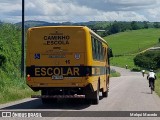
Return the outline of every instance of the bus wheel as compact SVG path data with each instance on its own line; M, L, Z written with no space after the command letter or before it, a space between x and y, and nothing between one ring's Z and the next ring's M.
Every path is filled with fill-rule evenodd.
M106 92L102 92L102 96L104 97L108 97L108 90L104 91Z
M108 90L109 92L108 86L106 81L106 86L107 90L104 92L102 92L102 96L104 97L108 97Z
M93 94L93 96L92 103L94 104L98 104L99 102L99 84L98 82L97 89Z

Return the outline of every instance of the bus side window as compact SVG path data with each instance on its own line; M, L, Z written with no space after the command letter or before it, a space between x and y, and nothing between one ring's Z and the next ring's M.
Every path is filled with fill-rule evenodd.
M92 38L92 55L94 60L98 59L97 58L97 46L96 39L94 37L90 37Z
M98 55L97 53L98 57L98 60L100 60L101 53L100 49L101 51L100 46L100 41L96 40L98 41Z
M106 56L107 58L106 49L104 46L103 50L104 48L104 53L103 54L104 58L102 59L106 60L107 59Z
M93 59L96 59L96 54L95 56L96 52L95 40L92 36L92 53Z
M103 56L103 49L101 41L100 43L100 59L102 62L104 57Z
M99 59L98 50L99 52L98 47L98 40L94 39L95 41L95 50L96 48L95 52L96 50L95 57L96 55L96 60L98 60Z

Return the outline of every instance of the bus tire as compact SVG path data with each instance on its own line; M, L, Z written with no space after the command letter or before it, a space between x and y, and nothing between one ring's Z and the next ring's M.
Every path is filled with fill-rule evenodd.
M96 104L95 105L99 103L99 84L98 82L97 89L93 94L92 104Z
M108 90L104 92L102 92L102 96L104 97L108 97Z
M102 96L104 97L108 97L108 93L109 89L106 81L106 89L107 89L104 93L102 90Z

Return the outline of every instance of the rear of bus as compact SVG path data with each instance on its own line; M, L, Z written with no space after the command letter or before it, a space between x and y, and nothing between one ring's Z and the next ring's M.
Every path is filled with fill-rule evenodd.
M73 97L85 97L83 96L85 89L89 89L87 88L88 83L87 79L90 74L91 70L89 60L91 57L91 53L87 53L88 49L91 49L91 43L89 35L88 37L89 31L88 27L78 26L55 26L51 27L45 26L47 27L33 27L28 30L27 38L26 63L26 68L27 84L31 89L35 91L42 90L42 95L50 96L57 95L61 96L67 95L68 98ZM54 96L57 97L59 96Z

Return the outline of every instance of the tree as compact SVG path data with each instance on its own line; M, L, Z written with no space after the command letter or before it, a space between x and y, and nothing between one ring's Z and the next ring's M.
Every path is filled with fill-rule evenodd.
M147 21L144 21L143 24L144 24L144 28L147 29L149 28Z
M132 21L131 24L131 28L132 30L136 30L139 29L139 26L138 26L136 21Z
M109 28L108 30L108 34L113 34L126 31L128 28L127 29L127 24L123 22L119 22L115 21Z
M156 28L160 28L160 26L158 22L154 22L153 26Z

